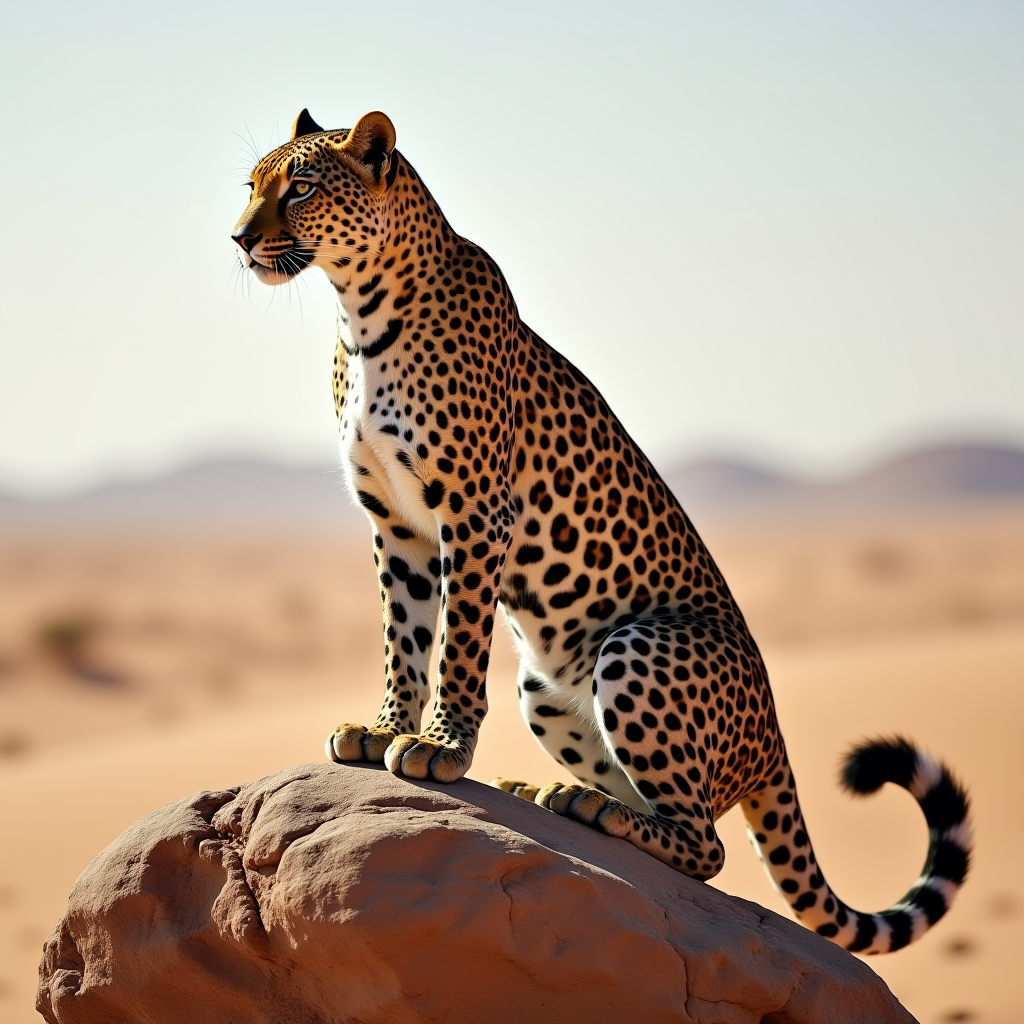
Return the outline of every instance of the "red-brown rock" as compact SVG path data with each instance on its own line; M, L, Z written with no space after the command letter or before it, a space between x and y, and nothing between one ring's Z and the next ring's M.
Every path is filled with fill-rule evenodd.
M450 786L412 782L373 768L312 764L294 767L232 791L199 794L155 811L132 826L85 869L71 893L67 912L47 940L40 969L38 1009L50 1024L380 1024L543 1022L597 1024L607 1021L749 1024L764 1022L913 1022L877 975L849 954L775 914L682 876L628 845L470 780Z

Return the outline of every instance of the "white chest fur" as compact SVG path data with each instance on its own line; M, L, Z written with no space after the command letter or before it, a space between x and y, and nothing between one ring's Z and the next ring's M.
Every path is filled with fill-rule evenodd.
M349 486L355 499L366 506L365 495L375 498L395 516L424 539L434 544L438 542L438 526L435 516L423 499L424 478L422 461L416 452L418 431L413 423L403 422L400 405L401 391L398 383L380 368L380 360L374 360L371 366L357 354L349 359L346 404L340 427L340 448L341 460Z

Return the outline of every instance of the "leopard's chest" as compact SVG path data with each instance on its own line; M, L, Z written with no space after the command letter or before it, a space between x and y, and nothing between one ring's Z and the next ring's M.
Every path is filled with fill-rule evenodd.
M436 543L438 530L435 517L424 497L425 481L418 449L422 451L422 431L401 403L401 391L394 381L366 367L362 360L353 357L349 364L345 408L339 427L339 446L342 465L351 493L364 507L382 509L387 513L385 518L400 521L426 540ZM380 504L368 502L368 496Z

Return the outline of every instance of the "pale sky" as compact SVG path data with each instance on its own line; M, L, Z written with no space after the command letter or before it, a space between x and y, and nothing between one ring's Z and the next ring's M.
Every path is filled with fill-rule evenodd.
M333 298L312 274L290 291L238 286L229 231L244 205L249 138L261 153L282 139L303 105L326 127L347 127L368 109L384 109L396 124L399 147L421 173L456 230L485 247L503 267L525 321L593 378L639 442L663 466L702 456L736 456L810 474L838 474L922 443L963 439L1024 443L1024 3L1009 2L857 2L543 3L138 3L4 3L0 17L0 96L5 134L0 282L0 488L53 493L119 475L152 474L203 455L265 454L329 464L335 455L329 366L334 342Z

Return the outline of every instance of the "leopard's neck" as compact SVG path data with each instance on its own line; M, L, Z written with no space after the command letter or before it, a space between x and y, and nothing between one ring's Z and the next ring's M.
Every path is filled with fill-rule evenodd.
M339 334L348 355L371 359L388 350L401 338L404 348L420 343L436 326L428 323L419 331L415 322L421 292L433 292L449 276L452 259L461 245L468 244L455 233L413 168L397 153L400 163L395 185L384 202L381 219L385 226L380 252L369 250L342 257L325 268L339 300ZM442 313L434 309L432 320Z

